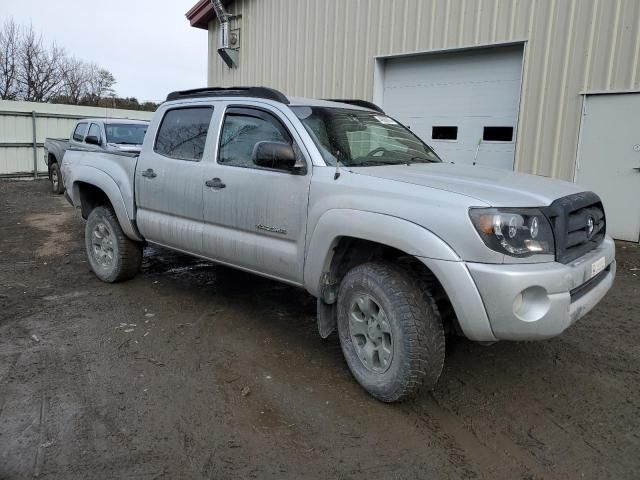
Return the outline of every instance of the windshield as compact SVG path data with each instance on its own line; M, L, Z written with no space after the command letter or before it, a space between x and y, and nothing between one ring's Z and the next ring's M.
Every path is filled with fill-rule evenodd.
M379 113L342 108L306 107L291 107L296 116L300 119L318 147L326 163L333 166L339 161L342 166L365 166L392 165L441 161L434 151L409 130L389 117Z
M105 126L107 143L134 145L141 145L143 142L145 134L147 130L147 125L139 124L106 124Z

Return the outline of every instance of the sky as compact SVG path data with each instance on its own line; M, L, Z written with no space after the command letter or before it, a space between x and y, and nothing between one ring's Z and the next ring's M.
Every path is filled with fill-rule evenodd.
M115 90L119 96L136 98L141 101L163 101L169 91L206 86L207 60L207 31L190 27L185 14L198 0L109 0L105 2L88 2L76 0L0 0L0 23L11 17L18 23L25 25L32 24L35 31L41 33L46 43L54 41L72 56L89 62L93 62L110 71L116 78Z

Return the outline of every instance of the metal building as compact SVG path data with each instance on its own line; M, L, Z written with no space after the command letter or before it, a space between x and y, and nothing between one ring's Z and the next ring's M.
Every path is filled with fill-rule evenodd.
M240 0L223 2L229 16L222 46L220 22L210 0L200 0L186 15L192 26L209 30L208 81L210 85L265 85L277 88L290 95L323 98L362 98L374 101L428 142L444 159L544 175L580 183L600 194L607 208L610 232L620 239L639 241L640 232L640 0Z

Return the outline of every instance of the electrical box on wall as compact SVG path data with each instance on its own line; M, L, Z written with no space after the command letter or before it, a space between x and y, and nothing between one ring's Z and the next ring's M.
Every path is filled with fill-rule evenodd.
M218 51L218 53L225 63L230 68L237 68L239 63L240 33L240 28L231 29L228 23L222 23L220 26L220 41Z

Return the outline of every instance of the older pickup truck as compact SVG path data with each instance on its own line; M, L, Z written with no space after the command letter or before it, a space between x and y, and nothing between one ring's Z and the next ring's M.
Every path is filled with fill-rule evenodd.
M70 148L93 151L109 151L113 150L139 153L149 122L136 120L122 119L89 118L77 121L73 128L69 139L46 138L44 146L44 159L47 165L52 192L60 195L64 190L64 183L62 179L60 167L65 152Z
M318 329L325 338L336 328L346 361L356 380L373 396L385 402L401 401L415 394L421 387L433 388L441 373L445 356L445 334L461 334L475 341L536 340L557 336L592 309L612 286L616 270L614 243L606 234L605 210L598 196L573 184L525 174L444 163L428 145L372 104L362 101L330 101L290 98L277 91L258 87L233 87L173 92L155 114L139 156L120 152L67 152L62 165L68 198L86 220L85 249L93 271L105 283L132 278L140 268L144 242L153 243L304 288L317 299Z

